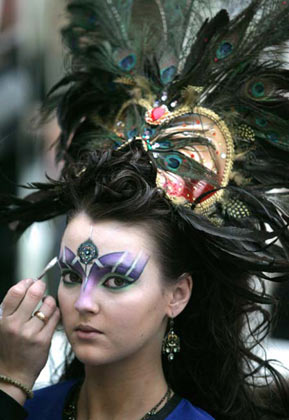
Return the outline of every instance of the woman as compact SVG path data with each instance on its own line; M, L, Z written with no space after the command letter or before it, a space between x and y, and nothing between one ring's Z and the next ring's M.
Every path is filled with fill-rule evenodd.
M263 306L275 303L266 291L265 280L288 280L288 193L272 189L289 187L288 171L287 108L288 75L269 47L287 41L289 5L285 2L254 1L231 21L224 9L209 21L202 22L203 9L197 10L193 2L151 2L147 11L130 2L73 1L68 4L69 22L62 34L74 58L69 73L51 92L45 108L48 112L56 106L61 130L59 153L66 162L59 181L33 185L38 190L23 200L2 198L1 220L13 223L19 233L32 223L66 213L68 222L62 240L59 256L61 275L57 297L63 325L76 357L67 366L60 383L40 391L25 404L29 419L61 418L101 420L136 419L267 419L288 418L288 388L281 375L255 351L269 331L272 317ZM59 319L59 312L52 297L46 298L39 311L32 318L33 309L44 293L44 284L27 280L13 287L4 299L0 332L5 346L0 353L0 386L3 400L10 411L5 418L26 418L23 403L46 359L51 337ZM263 58L264 49L268 55L267 61Z

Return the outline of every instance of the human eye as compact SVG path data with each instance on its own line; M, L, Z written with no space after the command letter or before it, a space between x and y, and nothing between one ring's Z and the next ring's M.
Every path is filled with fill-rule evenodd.
M61 274L61 278L64 284L70 285L75 284L81 284L82 282L82 280L80 276L75 272L71 270L62 270Z
M129 280L127 277L119 275L113 274L106 278L102 285L107 288L116 290L121 289L122 289L133 283L133 281Z

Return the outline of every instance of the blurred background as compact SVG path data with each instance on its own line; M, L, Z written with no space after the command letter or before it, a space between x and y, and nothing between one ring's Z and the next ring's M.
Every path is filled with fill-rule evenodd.
M44 127L38 128L38 113L44 96L50 88L63 74L63 53L59 31L64 19L64 0L0 0L0 163L0 194L7 193L19 196L27 195L27 191L19 186L36 180L45 181L46 175L57 179L58 170L54 162L54 151L51 147L58 135L57 123L54 119ZM0 303L7 291L18 280L30 277L36 278L50 259L58 254L58 248L65 221L60 219L42 223L36 223L17 241L8 227L0 226L1 260ZM59 347L63 347L63 332L56 332L51 350L53 354L38 381L38 385L47 382L52 371L61 361ZM55 296L58 282L58 273L56 269L49 272L46 277L49 293Z
M53 120L44 127L37 126L37 115L43 98L50 88L63 74L63 51L59 31L64 19L64 10L65 0L0 0L0 169L0 194L7 193L22 196L28 192L19 186L34 181L44 181L46 176L57 178L59 171L54 162L54 151L51 147L58 134L57 122ZM1 266L0 303L7 291L14 283L23 278L38 276L49 260L58 254L58 248L65 221L60 217L59 219L43 223L35 223L17 242L8 227L0 226L0 241L1 246L0 261ZM289 285L280 286L276 285L273 292L281 301L280 314L279 319L266 344L266 348L269 358L278 359L289 368L289 307L287 303L289 295ZM64 341L63 332L56 332L52 347L52 354L36 385L41 386L48 382L52 371L62 360L60 356ZM55 295L58 282L58 274L56 269L49 272L46 278L49 293ZM229 5L231 13L236 12L229 1L220 1L224 8Z

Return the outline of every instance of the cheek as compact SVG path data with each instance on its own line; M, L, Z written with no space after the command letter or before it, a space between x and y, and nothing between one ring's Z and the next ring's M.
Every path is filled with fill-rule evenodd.
M116 300L111 308L111 321L115 328L116 333L119 338L124 340L139 337L137 338L145 340L148 335L153 335L159 332L166 313L166 303L164 297L159 293L150 292L149 295L142 290L138 290L131 294L132 295L123 296Z
M60 282L57 295L58 297L59 306L61 313L63 322L64 321L65 321L67 317L67 316L72 314L72 309L74 308L74 304L78 296L79 292L78 288L76 287L71 287L70 289L63 286L64 285Z

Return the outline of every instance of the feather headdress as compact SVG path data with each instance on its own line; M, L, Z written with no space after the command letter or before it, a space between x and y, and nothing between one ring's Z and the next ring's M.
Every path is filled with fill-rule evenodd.
M226 10L221 10L213 16L209 0L153 0L144 2L128 0L68 0L68 22L62 33L70 58L68 73L51 91L46 106L46 112L56 109L61 132L58 147L58 156L66 161L66 167L77 161L84 150L125 150L134 142L139 142L157 171L156 184L176 207L176 211L206 232L222 238L244 241L242 247L237 244L226 248L231 255L241 255L244 250L259 252L267 268L275 257L264 258L265 250L259 251L248 244L279 238L283 244L282 257L285 261L288 256L289 186L289 72L285 67L285 44L289 37L289 2L280 0L254 0L231 20ZM22 221L22 229L32 222L29 218L31 206L37 209L37 220L44 220L70 208L67 200L60 197L60 182L33 185L40 190L25 201L15 200L4 203L3 219ZM86 168L81 167L77 177L85 177Z

